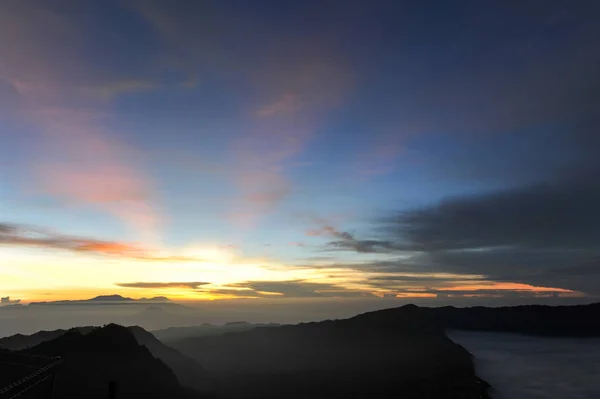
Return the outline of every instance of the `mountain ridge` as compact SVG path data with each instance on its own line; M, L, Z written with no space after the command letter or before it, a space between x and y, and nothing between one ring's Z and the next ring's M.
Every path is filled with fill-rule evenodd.
M471 399L486 398L489 385L476 376L471 354L463 347L451 341L429 313L417 307L405 307L388 310L369 312L347 319L322 321L275 327L259 327L247 330L180 340L170 344L181 352L202 361L208 370L220 376L220 384L224 389L225 396L233 398L285 398L408 397L421 398L438 397Z
M192 388L202 392L216 389L214 380L209 374L197 361L184 355L155 338L151 333L138 326L125 327L130 332L138 345L145 346L153 356L166 364L175 374L182 385ZM0 339L0 348L7 350L27 352L27 348L41 353L45 351L45 343L55 340L67 342L71 340L75 342L82 336L106 327L79 327L66 330L41 331L30 335L17 334ZM125 339L117 339L117 342L121 342ZM131 341L127 345L132 346Z
M109 304L114 305L123 303L130 304L145 304L150 303L175 304L169 298L162 296L147 298L134 299L116 294L110 295L100 295L93 298L80 300L66 300L52 301L32 302L27 306L57 305L86 305Z
M488 307L478 306L461 308L450 306L435 308L420 308L431 313L435 321L447 329L452 329L474 331L516 333L535 336L572 337L589 337L600 336L600 303L592 303L585 305L563 305L559 306L541 305L528 305L497 307Z
M55 357L60 356L63 362L57 373L55 385L55 394L62 399L78 398L82 397L103 399L107 396L110 383L114 383L120 397L155 399L163 398L194 399L204 397L198 392L181 385L173 371L161 360L155 357L146 346L139 344L133 333L125 327L113 324L109 324L84 334L76 329L72 329L56 338L19 352L29 355Z
M210 335L220 335L228 332L243 331L259 327L276 327L281 325L277 323L258 323L236 322L219 325L213 325L206 323L201 325L177 327L171 327L164 329L153 330L152 333L158 339L166 343L183 339Z

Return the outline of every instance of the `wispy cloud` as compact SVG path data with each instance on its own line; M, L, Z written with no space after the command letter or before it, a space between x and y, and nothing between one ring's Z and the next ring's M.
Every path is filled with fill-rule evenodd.
M204 285L211 284L207 282L134 282L132 283L120 283L114 284L120 287L130 288L152 289L157 288L184 288L195 289L199 288Z
M186 262L190 261L199 262L203 260L199 258L175 255L164 255L159 251L127 243L108 241L62 234L46 229L7 223L0 223L0 245L20 247L33 247L64 250L80 253L86 253L145 261L168 262Z
M135 165L136 153L132 150L107 134L97 114L70 108L44 107L34 108L30 115L44 133L39 143L45 147L33 166L39 191L44 194L52 196L67 203L87 205L110 213L123 220L133 227L140 236L155 241L161 218L153 205L151 185L142 168Z
M462 274L442 273L400 273L389 275L368 278L369 284L392 293L400 293L417 292L437 295L441 297L496 296L544 296L561 294L566 295L584 295L578 292L561 288L541 286L520 283L491 281L487 276Z
M306 247L306 244L305 244L301 242L289 242L288 245L296 247Z
M385 128L382 133L374 133L365 138L365 142L356 158L354 162L354 168L355 172L352 177L364 180L370 179L393 172L396 167L399 158L406 150L405 146L406 141L410 134L404 131L401 123L396 123L390 128Z
M311 229L306 232L306 236L321 236L335 239L327 244L328 249L332 250L353 251L359 253L387 253L404 249L391 241L370 239L357 239L352 233L340 231L331 226L327 225L317 229Z
M35 126L36 136L26 155L33 176L28 182L28 191L54 197L66 203L90 206L118 217L134 228L139 235L155 242L161 218L153 200L152 185L140 162L141 155L118 139L110 124L114 125L103 104L94 103L93 99L109 99L121 93L150 89L154 84L142 78L128 79L96 68L79 55L77 50L82 43L81 25L73 21L69 14L62 13L49 4L33 6L31 2L17 2L0 7L0 46L3 50L5 62L0 63L0 77L14 88L20 116L30 124Z
M261 107L256 111L256 115L260 117L268 117L277 115L290 114L303 108L303 104L299 103L295 95L293 94L285 94L274 102Z
M370 297L375 296L367 290L354 290L333 284L313 282L301 280L290 280L288 281L252 281L230 284L223 289L211 291L209 289L208 292L247 297L271 297L300 298L319 298Z
M150 80L134 79L125 79L121 80L112 81L91 85L76 86L76 90L83 95L92 98L102 100L110 100L118 96L123 94L145 92L155 89L161 86L158 82Z
M261 36L261 40L248 42L254 57L247 57L238 52L224 52L220 49L245 40L248 31L262 31L267 21L259 13L252 18L240 18L210 4L189 4L183 7L169 7L159 2L133 2L133 8L154 27L174 51L173 56L182 67L188 70L209 70L221 78L238 82L247 88L237 117L243 119L228 148L229 156L225 162L229 167L228 179L239 193L230 203L226 218L239 227L254 226L264 215L275 212L298 189L290 174L317 129L323 125L329 112L345 100L354 83L354 77L347 64L334 51L328 24L321 27L322 33L314 38L299 40L295 31L284 29L275 36ZM345 12L345 7L334 6L326 11L337 17Z

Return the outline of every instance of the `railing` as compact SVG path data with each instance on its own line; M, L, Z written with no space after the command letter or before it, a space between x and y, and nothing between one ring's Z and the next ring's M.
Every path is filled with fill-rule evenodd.
M0 367L8 368L14 376L8 375L14 379L4 386L0 388L0 399L35 398L52 398L53 380L58 367L63 363L61 357L47 357L4 351L0 351ZM44 383L48 384L44 387Z

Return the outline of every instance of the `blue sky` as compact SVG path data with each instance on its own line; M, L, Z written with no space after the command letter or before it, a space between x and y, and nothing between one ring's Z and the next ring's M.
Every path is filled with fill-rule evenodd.
M0 5L0 166L0 211L7 230L1 241L6 263L1 294L38 299L46 273L54 273L53 266L41 267L49 252L72 262L70 281L51 286L54 298L121 289L113 284L170 279L164 254L180 254L184 248L211 252L214 271L225 256L257 268L276 264L289 274L259 277L295 284L324 283L370 295L439 295L440 287L462 286L447 279L428 286L373 286L370 279L402 273L443 273L480 276L488 295L512 291L535 298L535 287L554 289L553 293L585 296L600 293L579 280L566 280L533 266L547 252L512 258L508 275L486 259L489 269L444 263L431 234L417 242L412 230L386 229L392 219L405 227L411 216L435 214L439 223L453 203L488 198L546 184L553 187L599 170L593 156L594 109L598 102L598 5L584 1L568 6L562 2L414 2L168 1L41 2L27 0ZM204 290L172 292L172 283L159 293L200 298L250 281L232 274ZM94 287L79 270L98 258L123 263ZM344 269L349 276L328 283L325 271L316 277L297 273L303 266L323 267L324 256L332 270ZM596 255L592 248L577 249L577 256L547 267L562 270ZM201 254L196 267L172 277L204 281ZM131 265L141 252L156 260L147 274ZM459 233L435 224L435 234L447 242ZM546 228L548 250L568 251ZM368 272L375 262L396 262L396 269ZM482 207L481 225L494 207L495 200ZM549 226L572 228L564 216ZM524 241L510 244L520 255L525 245ZM24 275L23 267L39 277L37 283ZM574 202L552 212L556 214L578 206ZM476 243L459 249L467 252L485 245ZM492 225L501 237L509 227ZM472 295L478 288L457 291ZM119 274L125 267L137 272Z

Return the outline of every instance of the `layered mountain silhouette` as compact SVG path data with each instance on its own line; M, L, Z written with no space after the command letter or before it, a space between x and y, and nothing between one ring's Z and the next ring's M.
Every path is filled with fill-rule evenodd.
M26 349L40 344L43 342L49 341L64 335L69 330L58 329L60 330L44 331L40 331L30 335L16 334L8 337L0 338L0 348L16 351ZM83 334L90 332L97 327L77 327L76 330Z
M367 313L348 319L275 327L260 327L249 330L182 340L171 344L177 349L203 362L206 368L220 375L224 395L228 397L251 398L345 398L349 397L360 398L487 398L487 384L476 377L470 354L465 349L451 341L428 313L415 306L406 306L401 308Z
M175 374L182 385L193 388L201 392L212 392L217 389L216 382L210 374L195 360L166 345L160 341L151 333L137 326L128 327L129 331L133 334L137 342L149 349L154 356L164 362Z
M31 334L41 330L51 330L69 327L115 323L122 325L138 325L148 330L179 326L199 324L204 316L203 310L195 306L189 306L172 301L165 297L144 298L134 299L117 295L102 295L91 299L44 302L36 302L16 308L9 306L0 306L0 312L5 323L0 323L0 337L18 333Z
M124 327L111 324L84 334L74 329L67 332L56 338L23 351L25 354L50 357L61 356L63 362L57 374L55 385L55 394L57 398L65 399L74 398L107 398L110 383L115 382L119 398L202 398L201 394L180 384L172 370L162 361L154 357L148 348L139 344L131 331Z
M160 360L171 369L181 384L188 387L204 393L216 390L215 381L203 367L196 361L159 341L150 333L138 326L126 327L111 325L102 328L96 327L80 327L68 330L41 331L31 335L18 334L0 339L0 348L16 351L31 348L31 351L23 351L47 356L45 343L52 346L61 345L70 350L77 350L82 341L83 336L99 330L111 329L115 336L115 345L120 343L117 334L128 335L119 331L125 328L137 344L145 347L155 358ZM72 341L66 341L65 335Z
M28 306L57 305L97 305L108 304L110 305L125 304L129 305L136 304L159 303L164 304L177 305L165 297L159 297L135 299L114 294L116 295L103 295L88 299L82 300L64 300L58 301L36 302L31 302Z
M280 324L274 323L258 323L254 324L246 322L233 322L222 325L214 325L206 323L198 326L174 327L152 331L152 334L161 341L167 343L187 338L214 335L220 335L229 332L244 331L259 327L275 327L280 326Z
M18 334L0 340L0 348L19 350L21 354L64 358L56 382L57 398L106 398L110 381L117 381L118 397L137 398L195 398L215 395L215 385L221 398L372 398L487 398L488 385L476 376L471 355L462 347L451 341L445 334L446 329L507 332L551 336L600 336L600 304L577 306L524 306L497 308L474 307L470 308L422 308L412 305L366 313L347 319L279 326L236 322L221 326L206 325L162 330L156 333L171 343L169 347L141 327L123 327L113 324L102 327L84 327L68 330L43 331L27 336Z

